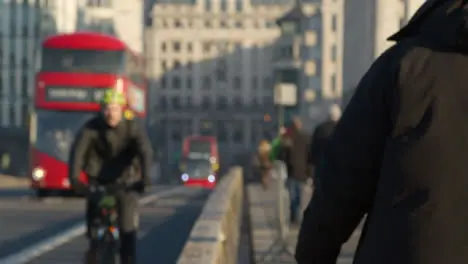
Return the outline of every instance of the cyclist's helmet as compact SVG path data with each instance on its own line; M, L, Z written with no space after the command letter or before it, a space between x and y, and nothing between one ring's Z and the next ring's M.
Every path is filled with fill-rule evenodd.
M117 91L114 89L107 89L104 93L101 99L101 105L116 104L122 105L126 105L126 101L125 97L122 93Z

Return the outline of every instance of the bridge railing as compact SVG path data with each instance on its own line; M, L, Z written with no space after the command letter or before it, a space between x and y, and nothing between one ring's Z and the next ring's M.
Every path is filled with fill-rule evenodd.
M193 228L185 246L177 263L180 264L193 264L197 263L210 264L237 264L238 244L240 233L239 227L241 222L243 193L243 171L241 167L233 167L222 179L210 196Z

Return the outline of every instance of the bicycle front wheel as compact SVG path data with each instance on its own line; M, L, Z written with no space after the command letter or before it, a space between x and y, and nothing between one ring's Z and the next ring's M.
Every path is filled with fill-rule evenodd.
M112 234L108 233L102 240L98 249L98 263L101 264L120 264L120 260L119 247L117 241L115 241Z

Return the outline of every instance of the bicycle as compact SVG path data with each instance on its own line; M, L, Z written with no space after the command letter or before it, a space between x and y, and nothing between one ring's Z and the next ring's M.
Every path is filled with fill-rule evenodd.
M111 185L107 186L97 185L91 185L89 188L89 192L94 202L96 202L96 213L95 218L92 223L92 228L94 235L93 237L97 240L96 257L96 263L101 264L120 264L120 232L118 224L117 199L116 194L118 191L122 191L126 189L126 185Z

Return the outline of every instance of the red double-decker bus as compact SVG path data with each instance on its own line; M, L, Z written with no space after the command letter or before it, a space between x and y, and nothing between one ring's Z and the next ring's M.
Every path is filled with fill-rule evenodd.
M144 61L127 47L125 43L115 37L96 33L80 32L76 33L51 36L42 43L42 62L41 69L37 76L35 100L35 111L32 115L31 122L31 170L32 188L36 190L39 196L45 196L52 190L70 190L70 184L68 180L68 158L71 147L77 132L84 123L99 112L100 108L99 101L105 89L114 88L124 93L128 101L128 108L125 113L131 118L145 118L146 110L146 79L144 75ZM82 174L80 180L87 182L86 175Z
M186 186L199 186L211 188L215 186L218 179L219 169L219 159L218 146L216 138L212 136L189 136L184 139L183 144L181 167L181 173L182 171L181 179Z

